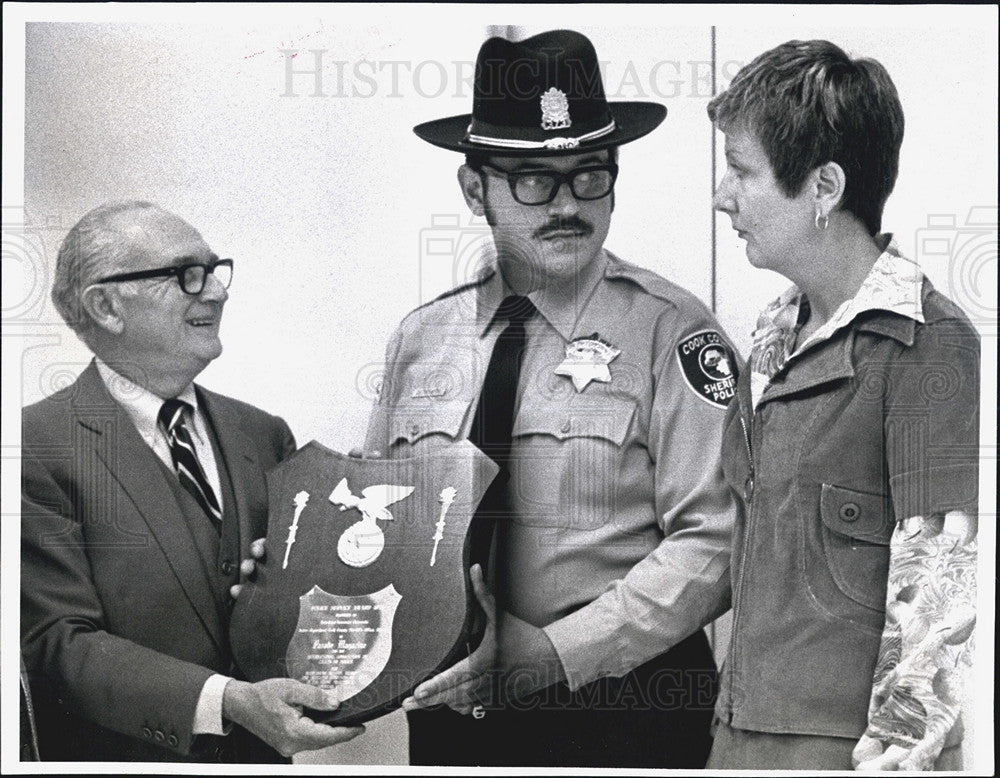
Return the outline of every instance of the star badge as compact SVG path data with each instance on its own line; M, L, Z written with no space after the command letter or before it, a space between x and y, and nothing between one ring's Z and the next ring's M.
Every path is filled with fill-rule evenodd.
M595 333L591 336L572 340L566 347L566 356L563 362L555 368L555 374L570 377L578 394L583 391L591 382L608 383L612 380L608 366L621 352L616 348L602 340Z

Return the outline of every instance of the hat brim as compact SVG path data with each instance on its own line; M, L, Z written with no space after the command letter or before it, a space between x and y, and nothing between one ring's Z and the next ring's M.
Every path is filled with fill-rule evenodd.
M594 150L600 150L629 143L649 133L663 121L667 114L667 108L659 103L630 101L609 103L608 107L615 121L615 130L609 134L571 148L510 148L470 142L465 139L471 119L471 113L431 121L415 126L413 131L422 139L436 146L458 152L507 157L535 157L562 156L585 153Z

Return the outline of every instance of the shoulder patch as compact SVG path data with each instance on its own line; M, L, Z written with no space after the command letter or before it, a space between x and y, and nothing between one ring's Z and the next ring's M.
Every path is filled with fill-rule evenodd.
M738 368L734 352L717 330L704 330L688 336L677 344L676 356L685 380L692 391L702 400L719 408L726 408L735 395Z

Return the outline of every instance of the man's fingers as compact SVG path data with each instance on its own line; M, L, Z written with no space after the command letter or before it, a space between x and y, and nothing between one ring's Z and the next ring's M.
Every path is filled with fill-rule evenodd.
M353 447L348 451L348 456L353 458L376 459L381 459L381 452L376 450L375 451L365 452L361 447Z
M238 584L230 586L230 594L231 598L236 599L239 595L242 589L242 585Z
M254 559L261 560L265 556L266 550L265 544L267 539L263 538L260 538L253 541L250 546L250 551L251 555Z
M290 724L288 732L288 739L294 744L289 750L295 753L320 749L345 742L357 736L365 731L364 726L352 727L336 727L314 722L306 716Z
M495 601L492 595L487 588L485 583L481 566L477 563L471 567L470 572L471 581L475 595L480 605L485 612L490 622L495 621Z
M477 693L481 684L481 679L470 679L468 682L451 687L440 692L420 697L412 696L405 699L402 704L403 710L407 711L425 708L430 708L445 705L460 713L469 713L475 704L482 704L486 696Z
M281 699L287 704L312 708L318 710L335 710L339 704L339 697L335 692L290 679L283 679L284 683L280 690Z
M419 700L440 694L455 686L468 682L480 674L471 670L469 659L464 659L452 667L420 684L414 691L414 696Z
M251 559L243 559L240 565L240 570L241 574L245 576L249 576L253 574L256 568L255 560Z

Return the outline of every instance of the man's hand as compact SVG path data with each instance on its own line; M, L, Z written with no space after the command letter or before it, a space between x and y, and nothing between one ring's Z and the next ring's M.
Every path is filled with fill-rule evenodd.
M495 600L486 588L481 567L477 564L471 568L470 573L474 593L487 618L487 623L481 643L473 653L450 668L419 685L412 696L403 700L402 707L406 711L442 705L447 705L457 712L464 714L471 713L474 707L490 701L490 678L497 665L497 620Z
M259 538L251 543L250 548L251 558L242 560L240 566L241 580L247 580L256 572L256 563L265 561L266 553L265 538ZM236 584L230 587L231 598L236 599L242 590L243 584Z
M336 727L317 723L301 713L304 706L318 710L335 710L339 703L335 696L319 688L290 679L275 678L253 683L231 680L226 686L223 697L223 718L242 726L259 737L284 756L289 757L301 751L315 750L350 740L363 732L365 727Z
M462 714L471 713L477 706L500 704L521 698L549 685L565 680L565 673L555 648L543 630L503 611L497 612L494 598L486 589L480 567L475 564L470 571L474 591L487 616L487 625L481 645L467 658L418 686L411 697L406 698L402 704L404 711L445 705Z

